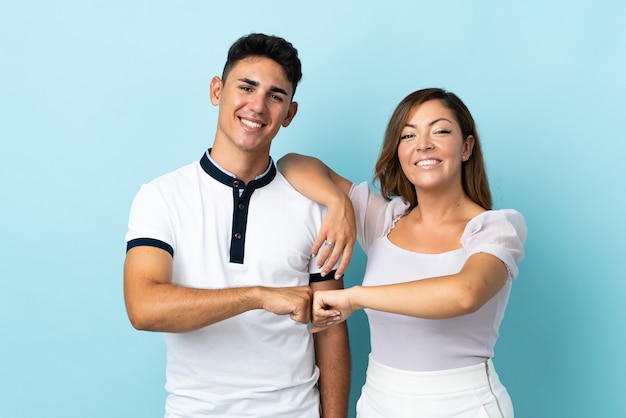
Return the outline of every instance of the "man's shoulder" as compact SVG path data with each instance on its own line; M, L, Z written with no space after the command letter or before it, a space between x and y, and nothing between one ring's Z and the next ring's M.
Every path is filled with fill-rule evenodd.
M187 182L192 179L198 175L199 162L196 161L183 166L178 168L174 170L161 175L155 178L148 183L155 186L159 186L176 185Z
M292 186L282 174L278 170L276 176L273 180L272 183L276 188L279 198L285 201L292 201L294 204L307 205L314 207L324 208L324 206L319 204L311 199L302 194Z

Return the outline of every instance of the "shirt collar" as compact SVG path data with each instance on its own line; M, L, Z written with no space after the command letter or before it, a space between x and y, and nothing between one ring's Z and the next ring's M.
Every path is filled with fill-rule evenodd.
M243 189L247 186L243 180L237 178L234 174L229 172L219 165L210 155L211 148L209 148L202 157L200 161L200 164L204 171L213 178L222 183L233 188ZM262 187L270 183L276 175L276 170L275 165L271 157L270 157L267 169L253 180L248 183L248 186L252 186L256 188Z

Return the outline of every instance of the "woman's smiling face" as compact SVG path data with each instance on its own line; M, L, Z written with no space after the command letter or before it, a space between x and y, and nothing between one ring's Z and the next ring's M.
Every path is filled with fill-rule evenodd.
M417 189L429 189L448 185L461 187L461 170L462 162L469 158L474 142L473 137L463 138L461 128L452 111L445 106L438 100L429 100L420 105L412 111L401 133L398 149L398 156L403 172Z

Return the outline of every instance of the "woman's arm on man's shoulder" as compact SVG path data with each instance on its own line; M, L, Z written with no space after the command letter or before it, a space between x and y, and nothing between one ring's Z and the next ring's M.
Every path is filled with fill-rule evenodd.
M320 160L313 157L290 153L282 157L277 163L278 169L287 180L297 191L314 201L327 207L328 211L312 249L312 253L316 256L321 249L319 260L323 275L327 275L341 257L341 261L334 278L342 277L350 261L354 245L356 241L356 227L353 207L348 195L353 183L335 173Z

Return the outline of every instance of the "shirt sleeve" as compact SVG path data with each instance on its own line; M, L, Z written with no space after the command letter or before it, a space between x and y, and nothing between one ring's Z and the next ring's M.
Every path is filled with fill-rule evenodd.
M134 199L131 206L128 224L128 230L125 238L127 243L136 242L143 242L147 245L160 246L148 243L153 242L160 242L166 244L162 248L168 247L172 249L171 254L175 246L170 226L170 222L167 217L167 213L166 205L162 196L157 187L151 184L143 184Z
M357 185L353 185L350 191L349 196L353 204L357 228L357 240L366 254L372 243L381 236L386 236L398 220L406 213L409 205L404 199L399 198L395 198L390 201L386 200L381 194L370 190L367 182L363 182Z
M523 215L514 209L502 209L504 210L488 211L484 212L472 219L468 224L461 239L461 243L468 253L468 257L473 254L481 252L491 254L503 261L507 268L510 279L514 279L519 273L518 264L524 257L524 245L527 235L527 228Z

